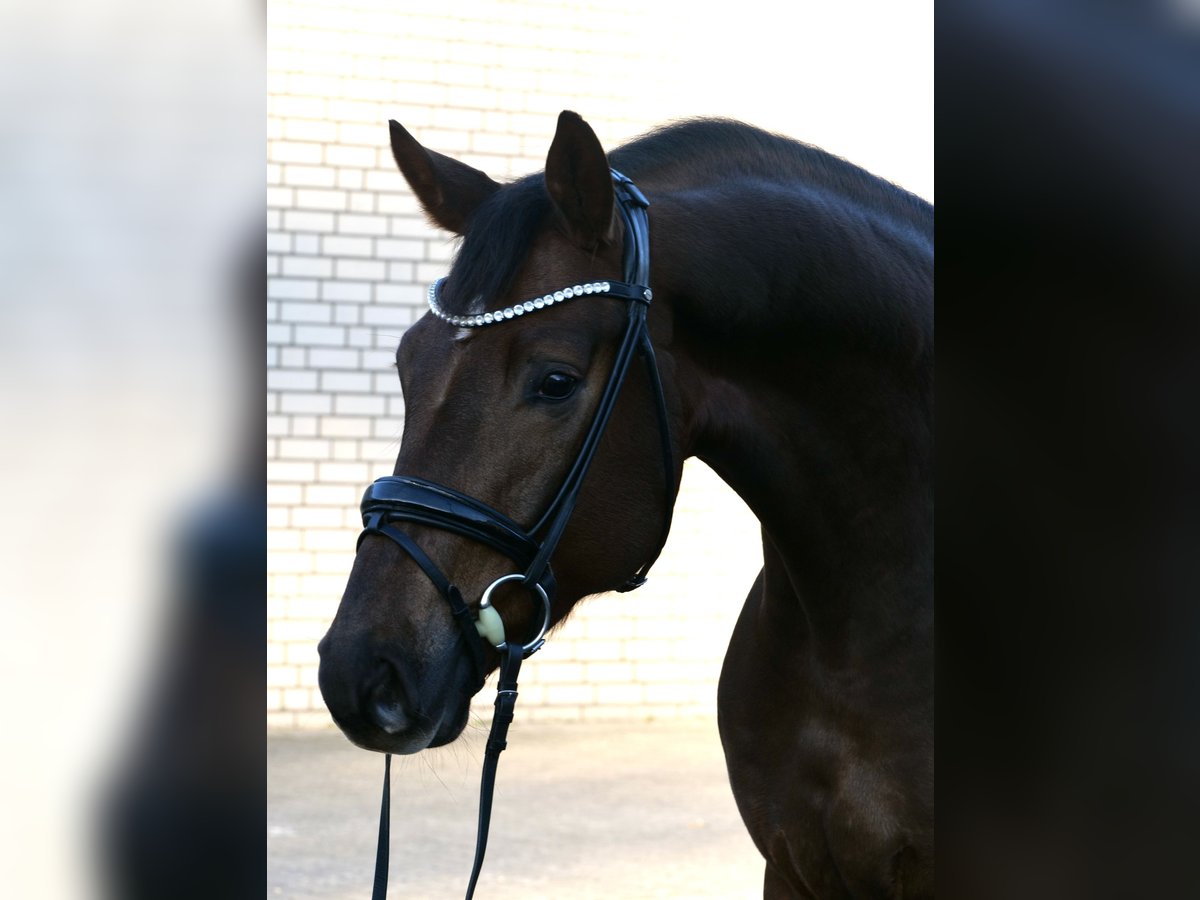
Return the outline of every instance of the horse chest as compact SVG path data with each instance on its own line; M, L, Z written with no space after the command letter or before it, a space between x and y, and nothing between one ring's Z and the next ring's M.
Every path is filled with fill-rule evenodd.
M766 897L915 897L932 895L932 825L926 807L932 805L932 761L918 738L922 728L884 707L870 680L840 680L817 671L805 655L805 649L762 633L751 603L739 620L722 675L719 705L721 732L732 788L745 824L768 863Z

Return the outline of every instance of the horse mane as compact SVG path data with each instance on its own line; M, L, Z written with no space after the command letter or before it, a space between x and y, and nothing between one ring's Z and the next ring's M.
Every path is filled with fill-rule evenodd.
M813 146L729 119L688 119L660 127L609 152L610 164L637 182L651 196L711 190L733 190L737 184L776 186L813 196L823 206L837 208L845 221L869 219L894 235L910 235L915 245L932 246L933 207L926 201L841 158ZM508 294L536 236L552 219L552 204L540 171L511 182L487 198L473 215L442 292L441 306L451 313L466 314L492 308ZM816 312L825 319L848 313L861 324L874 319L877 333L897 331L896 322L878 314L878 296L866 299L871 309ZM725 327L739 318L748 321L757 316L740 301L734 311L732 298L718 310L693 310L704 319L706 311ZM931 339L932 318L916 312L918 332L917 343L924 345Z
M740 178L759 178L771 181L800 181L875 208L884 208L889 214L918 224L932 221L932 207L926 201L844 159L812 145L730 119L718 118L685 119L656 129L614 150L609 156L613 166L634 179L655 180L670 189L681 189Z

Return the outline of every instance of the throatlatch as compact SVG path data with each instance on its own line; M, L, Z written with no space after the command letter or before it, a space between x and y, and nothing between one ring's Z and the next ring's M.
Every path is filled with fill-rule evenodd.
M466 899L472 899L485 855L499 754L505 749L508 728L513 719L521 662L543 646L556 586L550 561L569 521L635 354L645 360L655 402L662 444L667 506L657 551L618 590L629 591L645 583L647 572L665 543L670 526L676 473L665 400L646 320L650 301L648 200L627 177L611 169L618 209L625 227L622 263L625 282L605 281L573 286L495 312L466 316L450 316L439 305L440 279L430 289L429 303L433 314L458 327L481 327L508 321L575 297L589 295L616 297L628 302L627 323L608 379L579 453L552 502L534 526L527 531L511 519L478 500L442 485L406 475L380 478L365 492L361 507L364 525L358 544L370 533L390 538L418 565L449 605L475 672L475 692L485 683L485 641L500 654L498 691L483 764L476 849ZM408 535L394 526L394 522L411 522L446 530L490 546L514 562L520 571L499 577L485 590L474 614L455 585ZM520 581L541 603L543 612L538 633L525 642L506 637L500 616L489 602L493 591L499 584ZM390 799L390 757L387 753L372 900L386 899L388 871Z

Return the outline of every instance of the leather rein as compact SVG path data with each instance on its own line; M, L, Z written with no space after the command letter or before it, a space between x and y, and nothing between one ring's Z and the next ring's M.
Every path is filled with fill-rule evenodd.
M366 491L361 506L364 527L357 544L371 533L390 538L418 565L449 605L475 674L474 694L483 686L486 677L485 640L500 654L497 696L483 764L475 855L465 900L473 898L486 849L497 766L513 718L520 664L544 644L557 585L549 563L575 508L586 475L593 460L635 355L644 358L655 402L663 455L667 508L657 550L618 590L627 592L645 584L647 572L664 545L670 528L676 473L664 393L647 324L647 314L652 295L649 285L649 202L629 178L612 169L616 205L625 228L622 262L624 282L603 282L602 293L628 302L626 326L608 379L581 448L552 502L534 526L526 531L513 520L476 499L445 486L411 476L390 476L378 479ZM488 545L513 561L521 571L496 578L486 589L473 611L456 586L406 533L395 526L395 522L410 522L449 531ZM503 621L491 603L491 594L500 584L519 582L541 602L542 614L537 633L524 643L506 638ZM385 755L385 772L372 900L385 900L388 880L391 753ZM435 303L440 280L430 291L431 307ZM581 288L565 288L567 298ZM505 318L513 318L514 308L508 308Z

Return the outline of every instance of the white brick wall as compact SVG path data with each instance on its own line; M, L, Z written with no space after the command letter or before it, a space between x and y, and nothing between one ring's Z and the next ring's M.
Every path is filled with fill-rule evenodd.
M646 4L638 0L463 2L439 5L409 0L349 0L343 3L271 0L268 9L268 385L267 412L269 535L268 723L275 726L322 726L328 723L316 685L316 645L333 615L353 559L360 493L372 479L391 472L405 413L390 361L404 329L424 312L424 285L444 273L455 245L427 224L391 159L386 121L397 118L427 146L456 156L501 180L541 168L561 108L580 111L609 147L670 118L694 114L739 115L739 105L801 73L795 58L757 93L745 90L731 108L714 101L710 77L723 66L733 70L739 46L753 66L772 66L766 55L748 55L777 5L748 3L740 26L723 16L701 26L693 8ZM757 525L743 505L704 467L689 463L670 541L647 586L632 594L598 598L585 604L522 671L522 716L531 719L690 715L714 712L716 678L734 618L761 562ZM841 148L820 137L820 106L791 91L776 121L761 115L755 120L869 164L853 151L852 134ZM876 46L873 52L896 84L896 65ZM719 53L695 43L702 26L707 40ZM891 147L905 146L889 131Z

